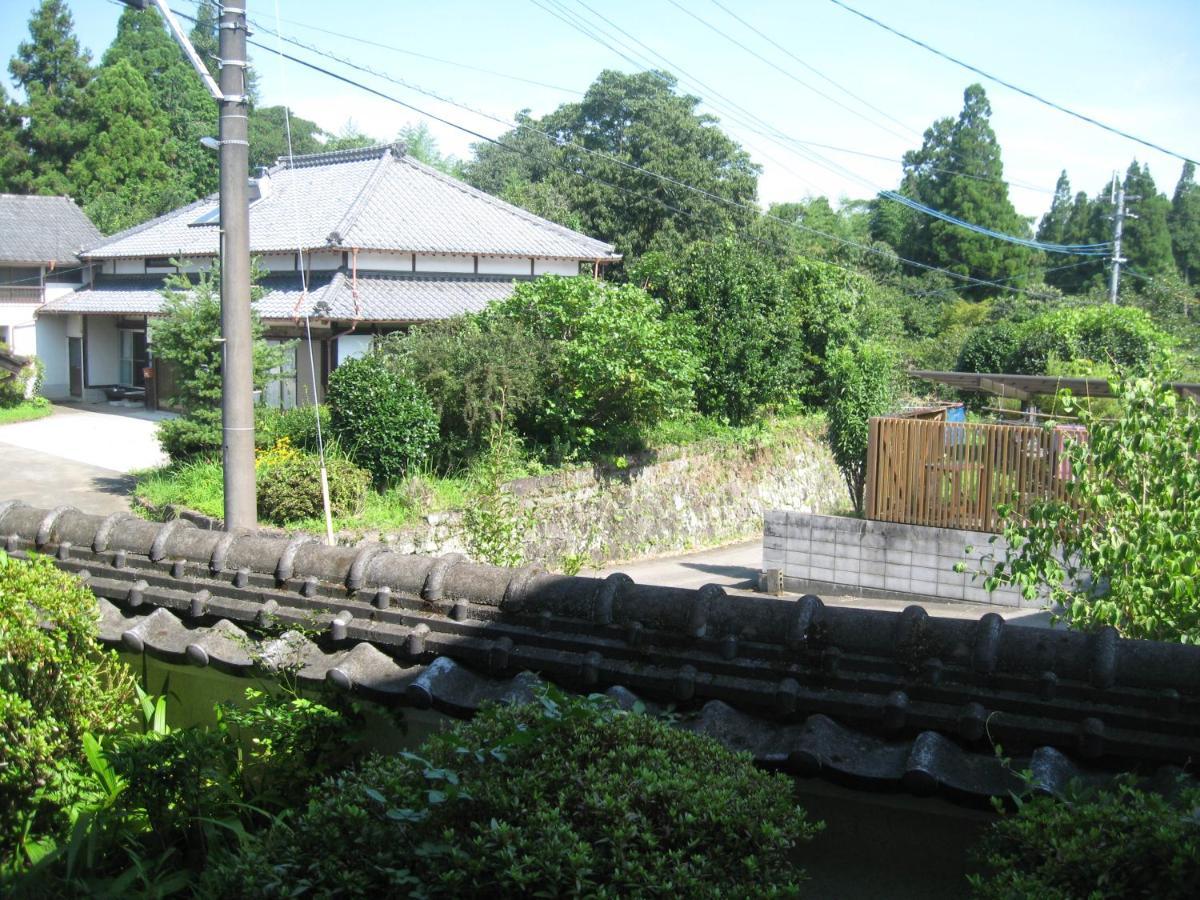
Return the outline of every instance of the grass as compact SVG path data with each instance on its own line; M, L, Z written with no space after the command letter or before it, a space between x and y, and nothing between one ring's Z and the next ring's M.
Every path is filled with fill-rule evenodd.
M42 397L36 397L32 399L24 401L14 406L0 408L0 425L34 420L46 417L52 414L53 409L49 401Z
M369 491L364 509L358 516L333 520L335 530L369 530L394 531L416 523L423 516L433 512L461 508L467 504L472 494L471 486L466 478L415 477L382 492ZM171 464L167 466L135 473L137 481L136 496L151 507L160 510L169 505L177 505L217 518L223 515L224 506L222 465L219 459L212 458ZM288 523L287 527L298 530L324 532L324 520L314 519ZM148 510L141 510L147 516L153 514Z

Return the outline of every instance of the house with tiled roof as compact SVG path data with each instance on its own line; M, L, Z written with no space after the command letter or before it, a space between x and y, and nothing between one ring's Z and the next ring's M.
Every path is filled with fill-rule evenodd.
M619 259L612 246L528 213L415 160L399 144L283 159L252 182L249 213L251 254L266 273L260 284L265 293L256 305L270 341L295 341L293 356L267 392L267 401L284 407L309 401L315 373L318 395L330 371L343 360L365 353L377 335L418 323L476 311L512 292L515 283L547 274L574 276ZM155 364L146 322L163 311L162 283L167 274L205 270L219 256L218 198L214 195L87 246L78 257L89 267L88 282L77 291L48 303L39 315L39 331L60 344L81 335L84 356L82 385L70 385L65 369L46 372L47 395L97 398L106 386L148 387L150 398L170 395L170 372ZM312 352L304 340L311 330Z
M0 340L20 356L32 356L37 352L35 318L37 310L47 301L77 289L82 283L82 267L77 255L80 250L97 242L101 235L84 213L69 197L0 194Z

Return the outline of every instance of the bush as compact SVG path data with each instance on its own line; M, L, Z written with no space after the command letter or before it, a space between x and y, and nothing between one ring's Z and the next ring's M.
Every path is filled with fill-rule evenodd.
M792 800L793 785L787 777L758 771L746 755L732 753L711 739L679 730L649 716L620 712L604 701L569 698L550 688L525 707L494 706L428 741L421 753L377 758L318 787L302 814L243 844L238 854L214 865L207 889L214 895L247 897L350 896L494 897L503 896L619 896L746 897L794 895L802 875L791 850L817 831Z
M1009 503L1000 507L1008 549L1007 558L994 564L985 583L989 589L1005 583L1016 584L1030 600L1042 594L1063 610L1062 617L1073 627L1091 630L1110 625L1130 638L1200 643L1200 564L1197 559L1200 512L1200 408L1158 380L1144 379L1118 384L1116 416L1103 415L1089 404L1064 396L1059 400L1065 413L1076 414L1087 432L1087 440L1066 440L1059 469L1071 473L1065 485L1066 501L1051 499L1034 502L1024 517Z
M520 421L525 436L564 455L595 449L625 448L637 444L642 429L690 410L697 368L682 321L662 321L660 303L633 285L614 286L588 278L548 276L517 285L512 296L489 307L481 319L489 326L501 319L516 322L549 346L550 356L541 403Z
M9 849L24 818L36 815L43 801L63 794L72 762L81 758L80 748L84 732L107 732L122 724L124 708L132 696L132 678L115 654L104 650L95 642L99 615L95 597L79 580L58 570L44 556L21 561L0 552L0 824L0 856Z
M320 475L320 458L314 455L296 453L277 464L261 466L257 474L257 501L259 518L282 525L297 521L324 517ZM331 511L334 517L351 517L361 511L370 483L370 474L349 461L336 457L327 457L326 464Z
M281 411L272 409L269 414L256 416L256 444L261 448L269 448L285 438L295 448L315 453L320 449L317 434L317 416L319 416L321 436L328 447L333 437L328 406L322 405L317 407L305 406Z
M221 316L218 269L215 265L201 274L194 285L186 275L172 275L165 282L161 292L164 298L163 315L152 320L150 338L156 357L174 364L174 394L163 399L167 404L182 409L182 419L164 421L159 427L159 441L164 451L174 460L222 450L221 410L222 384L221 364L224 344L220 342ZM253 375L255 388L260 388L271 379L271 370L281 365L283 349L262 339L262 325L253 309L251 315L251 332L253 343ZM252 284L252 301L261 296L262 289ZM257 279L261 273L256 270L252 278Z
M371 472L377 482L387 483L402 477L424 462L438 434L438 416L428 395L414 382L389 367L384 359L376 353L342 363L331 375L327 394L331 428L341 447L351 460Z
M502 428L532 411L541 402L549 348L517 319L462 316L413 328L412 332L393 334L381 342L377 352L401 373L423 387L437 409L440 423L439 462L446 470L484 450L493 428Z
M828 419L828 440L835 460L844 477L856 512L862 515L864 507L864 492L869 431L869 419L892 411L896 394L896 362L893 353L881 344L867 343L854 348L840 348L830 353L826 365L826 408Z
M1018 358L1019 339L1016 328L1009 322L1001 321L974 329L967 337L960 351L955 368L959 372L1021 374L1016 370L1020 365Z
M1140 791L1127 781L1110 790L1087 791L1075 788L1063 799L1040 795L1024 799L1015 815L1005 815L992 825L975 854L987 871L970 878L974 896L991 900L1102 898L1151 897L1161 900L1183 900L1194 897L1200 881L1200 790L1189 788L1173 802L1158 794Z
M1035 317L1019 327L1019 341L1014 362L1022 373L1043 374L1052 357L1064 362L1083 360L1109 364L1132 375L1146 375L1154 359L1168 349L1171 342L1169 336L1158 329L1145 311L1132 307L1105 305L1060 309Z

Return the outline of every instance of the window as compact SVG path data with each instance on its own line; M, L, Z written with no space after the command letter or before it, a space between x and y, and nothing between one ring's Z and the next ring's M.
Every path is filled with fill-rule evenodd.
M145 387L144 369L148 364L147 339L145 331L133 331L123 330L119 332L120 344L119 384L137 387Z

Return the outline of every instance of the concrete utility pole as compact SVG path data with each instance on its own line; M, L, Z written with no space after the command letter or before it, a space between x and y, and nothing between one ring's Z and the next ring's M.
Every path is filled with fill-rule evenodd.
M223 4L219 21L220 90L223 96L219 102L220 177L221 303L224 358L222 407L224 479L224 519L226 530L256 527L256 500L253 389L248 202L248 107L246 91L247 39L245 0L239 6Z
M248 98L246 94L247 32L245 0L238 5L222 5L219 23L220 85L216 84L164 0L122 0L126 5L143 11L153 5L164 18L172 34L219 107L221 308L222 312L223 383L222 406L223 436L224 518L226 530L257 527L253 395L253 348L250 311L250 268L247 190L248 182Z
M1120 266L1128 260L1121 256L1122 239L1124 222L1126 218L1138 218L1126 210L1126 202L1140 200L1140 196L1126 195L1123 184L1114 172L1114 180L1116 211L1113 217L1114 221L1114 233L1112 263L1109 294L1111 304L1117 304L1120 278Z

